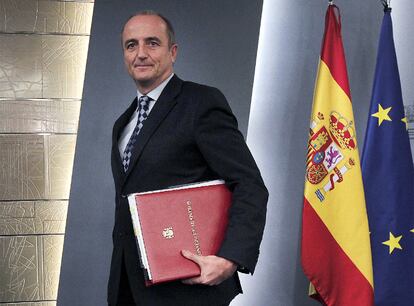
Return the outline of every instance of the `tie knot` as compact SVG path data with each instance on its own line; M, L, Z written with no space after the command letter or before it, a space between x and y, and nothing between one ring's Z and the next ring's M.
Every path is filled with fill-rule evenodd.
M140 105L148 103L150 100L150 98L148 96L144 95L140 97L139 100Z
M146 111L148 109L149 103L151 99L150 97L143 95L145 96L141 96L138 101L139 107L137 108L141 109L144 109Z

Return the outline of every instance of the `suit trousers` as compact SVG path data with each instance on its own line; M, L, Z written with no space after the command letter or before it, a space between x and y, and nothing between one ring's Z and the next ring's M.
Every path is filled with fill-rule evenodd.
M136 302L135 302L133 297L125 267L124 259L123 258L122 263L121 273L120 280L119 291L116 305L108 305L111 306L139 306L141 305ZM231 304L227 303L220 306L228 306ZM196 300L194 306L196 306L197 303ZM144 305L147 306L152 306L150 305Z
M120 279L119 288L117 301L116 305L112 305L115 306L136 306L140 305L138 304L134 301L127 274L124 259L123 257L122 262L121 272Z

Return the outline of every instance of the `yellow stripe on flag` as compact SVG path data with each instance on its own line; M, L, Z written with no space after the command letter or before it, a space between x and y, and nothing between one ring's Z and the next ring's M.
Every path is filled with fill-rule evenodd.
M336 146L342 158L325 176L321 182L317 183L306 180L305 189L305 197L325 224L339 245L365 277L372 286L373 284L370 245L368 230L368 223L366 215L365 201L359 160L358 147L352 148L341 146L340 140ZM319 66L312 113L311 130L316 134L323 126L331 135L337 133L337 139L349 140L352 136L356 144L355 128L351 100L333 78L327 65L321 60ZM331 115L340 122L336 125L330 124ZM322 177L323 175L315 171L314 175ZM315 140L313 145L317 146L319 140ZM338 157L333 155L333 160ZM347 132L351 136L347 138ZM346 127L341 129L342 124Z

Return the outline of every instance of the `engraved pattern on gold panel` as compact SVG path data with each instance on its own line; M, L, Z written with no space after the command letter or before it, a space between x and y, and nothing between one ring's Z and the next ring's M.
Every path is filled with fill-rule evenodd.
M28 135L0 135L0 200L33 199L43 199L45 195L45 171L44 148L44 136Z
M71 2L71 1L82 2L93 3L96 1L94 0L50 0L52 1L56 1Z
M57 299L58 288L60 272L62 252L63 252L63 248L64 236L51 235L49 236L43 236L43 245L44 259L43 263L44 283L44 300L53 300Z
M45 37L42 42L42 46L43 56L42 60L43 68L43 93L44 97L64 98L69 98L80 99L82 95L84 77L89 39L88 37L53 36L55 37Z
M19 302L18 304L16 303L7 303L1 305L3 306L55 306L57 305L55 301L49 301L45 302L46 301L42 302Z
M26 100L22 101L6 100L0 100L0 133L77 133L77 128L80 109L80 101L42 100Z
M0 44L1 48L0 57L0 97L7 97L14 98L18 97L22 98L26 97L31 98L42 98L42 45L40 36L26 35L0 35Z
M66 218L68 205L68 201L27 201L23 202L0 202L0 235L17 235L40 234L63 234L65 230Z
M47 199L69 199L69 194L76 139L76 135L0 135L0 200L24 200Z
M1 48L0 57L0 97L16 99L23 98L63 98L80 99L82 94L84 76L87 54L89 37L85 36L32 35L10 34L6 35L0 35L0 44Z
M0 0L0 13L3 19L0 23L0 31L10 33L17 32L46 33L81 34L89 35L93 8L93 3L84 3L37 0Z
M46 193L46 196L51 199L68 199L69 197L70 188L73 164L76 139L75 135L52 135L48 137L47 147L46 151L48 155L47 159L48 161L48 181Z
M0 303L24 301L53 300L57 298L58 278L63 247L63 235L47 235L43 236L22 236L0 237L0 271L2 271L2 276L0 279Z

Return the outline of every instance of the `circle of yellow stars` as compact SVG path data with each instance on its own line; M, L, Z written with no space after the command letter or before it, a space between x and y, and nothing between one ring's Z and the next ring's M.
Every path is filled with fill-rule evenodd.
M380 125L384 122L382 121L392 121L392 120L389 115L390 110L391 112L392 107L389 107L384 109L380 103L378 103L378 111L370 116L374 117L378 118L378 126L382 126ZM406 129L408 130L408 121L406 117L405 117L400 120L406 125Z

